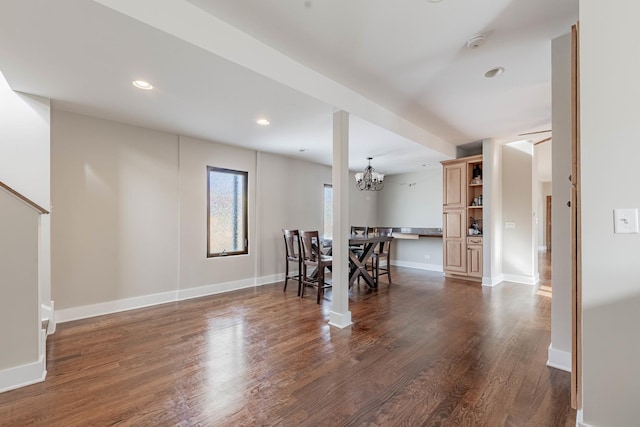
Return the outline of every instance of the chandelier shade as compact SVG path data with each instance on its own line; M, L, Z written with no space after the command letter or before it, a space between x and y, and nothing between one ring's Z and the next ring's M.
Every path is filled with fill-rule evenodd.
M379 191L383 189L384 174L377 173L370 163L373 157L368 157L368 166L361 172L355 174L356 188L361 191Z

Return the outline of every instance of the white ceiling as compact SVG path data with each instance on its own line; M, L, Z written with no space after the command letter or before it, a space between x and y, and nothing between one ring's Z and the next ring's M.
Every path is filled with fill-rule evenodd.
M577 18L577 0L445 0L439 3L420 0L390 2L381 0L308 0L250 1L190 0L203 19L212 14L307 67L330 78L392 112L426 131L456 145L491 137L506 139L526 131L548 128L550 121L550 39L567 32ZM51 98L55 108L305 159L325 164L331 164L332 113L343 107L337 102L329 103L250 70L198 46L94 2L85 0L24 0L0 4L0 69L13 89ZM350 168L362 169L368 156L374 157L373 165L383 173L411 172L451 156L444 145L426 143L418 136L412 141L352 114L350 133ZM479 32L487 35L486 45L473 51L464 48L465 40ZM131 87L133 79L148 79L156 88L148 93ZM497 65L508 70L496 79L485 79L482 73ZM257 127L254 119L266 115L273 123L267 127ZM160 8L185 1L146 3ZM378 120L393 129L394 119ZM145 11L152 17L155 12L152 7ZM133 3L113 0L101 3Z

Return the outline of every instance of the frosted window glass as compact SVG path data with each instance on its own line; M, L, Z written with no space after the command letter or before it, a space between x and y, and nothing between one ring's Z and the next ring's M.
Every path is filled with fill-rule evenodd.
M248 245L246 233L247 229L247 173L237 171L208 167L209 215L208 222L209 226L208 251L208 256L223 256L244 253L248 252Z

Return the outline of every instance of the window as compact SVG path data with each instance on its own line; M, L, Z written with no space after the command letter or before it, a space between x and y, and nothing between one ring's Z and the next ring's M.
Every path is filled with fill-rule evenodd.
M332 238L333 218L333 199L332 184L324 184L324 206L323 210L324 214L324 219L323 221L324 225L323 234L325 238Z
M248 253L248 230L247 196L248 172L217 168L208 166L207 171L207 199L208 213L207 222L208 226L207 249L207 257L213 257L235 255Z

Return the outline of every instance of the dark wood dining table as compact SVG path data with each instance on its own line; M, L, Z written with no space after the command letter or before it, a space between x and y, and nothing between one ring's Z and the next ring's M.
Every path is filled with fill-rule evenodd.
M369 260L373 254L377 246L380 246L382 243L393 239L393 236L367 235L369 236L351 235L349 239L349 287L351 287L360 276L370 288L377 288L378 285L366 267ZM329 248L328 254L331 253L332 239L322 238L322 245Z

